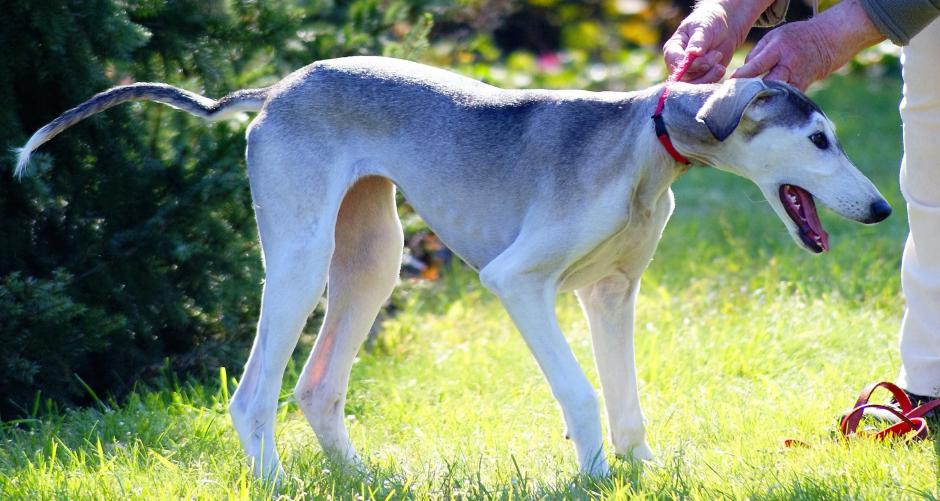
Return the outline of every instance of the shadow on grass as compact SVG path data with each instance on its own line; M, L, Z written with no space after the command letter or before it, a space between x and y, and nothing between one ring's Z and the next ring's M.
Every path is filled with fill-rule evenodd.
M748 494L747 498L759 500L832 500L858 499L860 495L858 491L847 484L824 479L812 478L803 478L788 483L775 485L762 492L755 492Z
M513 457L511 468L485 474L482 458L475 462L471 460L448 461L438 468L415 475L408 475L396 464L369 464L366 472L359 472L334 462L318 453L310 462L302 460L288 466L288 480L282 484L278 494L291 498L301 495L318 499L322 497L370 499L477 499L500 500L522 499L557 500L587 500L632 497L642 492L646 486L642 485L644 465L635 461L617 460L611 466L611 475L606 478L597 478L584 475L560 475L552 482L532 476ZM681 491L670 490L659 494L672 496Z

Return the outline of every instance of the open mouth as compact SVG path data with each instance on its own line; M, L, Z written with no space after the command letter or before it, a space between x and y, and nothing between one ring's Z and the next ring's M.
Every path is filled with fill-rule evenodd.
M798 227L799 235L803 243L813 252L820 253L829 250L828 235L823 229L817 213L813 197L807 190L794 185L784 184L779 187L779 196L788 215Z

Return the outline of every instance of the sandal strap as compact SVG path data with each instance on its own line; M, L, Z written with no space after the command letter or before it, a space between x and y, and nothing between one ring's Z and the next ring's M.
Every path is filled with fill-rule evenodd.
M856 407L843 418L840 428L841 435L845 438L858 434L857 426L866 409L879 409L891 413L900 420L898 422L870 436L877 440L882 440L888 437L899 437L913 432L911 439L925 438L927 433L926 421L922 418L918 417L911 418L892 406L877 404L866 403Z
M905 414L909 417L916 418L922 418L928 413L936 409L940 408L940 398L939 398L924 403L908 412Z
M868 404L873 392L879 388L883 388L891 392L900 407L900 413L895 413L896 409L891 408L890 412L894 414L905 415L912 410L912 404L906 392L892 382L882 381L867 385L861 392L851 412L844 416L840 424L840 430L843 436L853 434L858 427L863 416L863 412L856 412L857 409Z

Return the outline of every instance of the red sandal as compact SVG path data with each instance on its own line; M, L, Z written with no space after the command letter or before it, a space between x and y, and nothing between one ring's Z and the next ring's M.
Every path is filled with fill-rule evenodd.
M914 407L908 394L894 383L883 381L869 385L863 389L852 409L841 418L839 428L839 438L844 441L853 437L868 438L880 441L889 438L902 438L906 442L926 439L930 431L924 416L934 410L940 408L940 399L930 400L918 406ZM858 429L863 417L868 409L877 410L881 414L886 413L896 419L893 424L877 432L873 432ZM896 406L869 403L872 393L879 388L883 388L891 392L896 402ZM783 443L788 447L809 447L806 443L793 439L788 439Z

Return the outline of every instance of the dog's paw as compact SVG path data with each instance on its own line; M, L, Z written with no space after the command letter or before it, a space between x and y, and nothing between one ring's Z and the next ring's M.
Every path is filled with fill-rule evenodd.
M610 473L610 468L605 458L599 458L598 460L594 461L589 465L582 467L581 473L594 477L607 477Z
M370 476L370 469L366 463L358 453L353 452L350 458L347 458L345 462L345 467L350 471L361 476Z
M632 457L636 460L643 461L652 461L654 458L654 454L650 447L644 442L637 446L632 449L631 453Z
M629 448L625 448L625 451L618 451L616 454L618 458L636 461L652 461L655 456L652 450L644 440L638 445Z
M252 463L253 475L267 485L270 485L275 491L281 488L288 479L287 473L279 463L277 464L272 464L269 468L266 464L261 468L255 468Z

